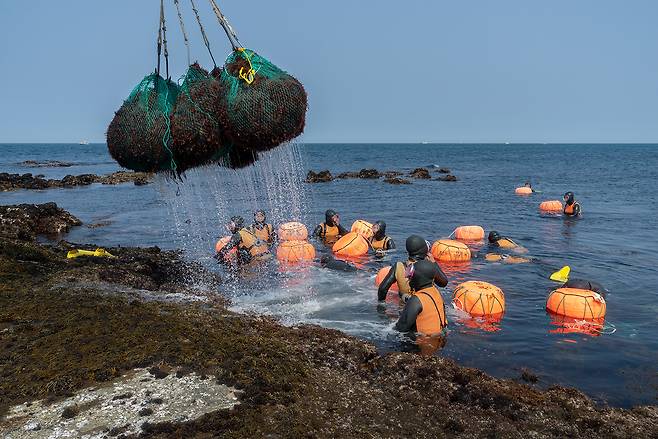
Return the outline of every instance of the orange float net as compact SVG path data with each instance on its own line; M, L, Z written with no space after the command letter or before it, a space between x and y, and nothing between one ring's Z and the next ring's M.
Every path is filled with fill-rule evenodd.
M373 237L372 224L364 220L355 220L351 227L351 232L355 232L359 234L365 238L365 239L369 239Z
M356 257L366 255L369 249L369 245L366 239L356 232L350 232L342 237L333 245L332 250L336 255L350 257Z
M308 237L308 231L305 225L299 222L288 222L279 226L278 231L278 236L279 240L284 241L305 241Z
M520 195L530 195L533 193L531 188L527 187L517 187L515 190L515 194Z
M431 253L435 260L439 262L460 263L471 261L471 253L468 247L461 242L454 240L446 239L442 239L434 242L431 249Z
M379 270L376 276L375 281L375 286L379 287L379 286L390 271L391 267L390 266L388 267L384 267ZM389 289L389 291L397 292L399 291L398 287L397 282L394 282Z
M542 212L553 213L557 213L562 212L563 208L563 207L562 203L558 200L548 200L550 201L545 201L540 204L538 209Z
M454 237L458 240L467 241L480 241L484 239L485 233L484 229L480 226L474 225L469 226L460 226L455 229L453 233Z
M307 262L313 260L316 254L314 246L305 241L297 240L288 240L280 243L277 249L277 258L280 262L289 263Z
M606 313L606 304L605 300L602 296L595 292L588 290L573 288L560 288L551 292L547 299L546 306L546 310L551 313L572 318L586 320L594 320L604 318Z
M505 299L503 291L499 288L489 283L481 281L467 281L457 286L453 293L453 302L456 308L462 310L475 317L482 316L489 316L502 315L505 310Z

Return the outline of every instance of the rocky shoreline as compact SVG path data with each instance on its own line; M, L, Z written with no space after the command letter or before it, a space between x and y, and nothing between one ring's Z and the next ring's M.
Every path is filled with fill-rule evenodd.
M0 173L0 192L12 191L21 189L36 190L41 190L55 188L69 188L79 186L85 186L97 183L108 185L113 185L131 182L138 186L148 184L153 174L137 172L118 171L108 175L102 176L93 174L71 175L67 175L61 179L46 179L40 175L34 176L30 173L22 174L18 174Z
M62 233L80 221L51 203L44 205L4 206L0 212L0 430L3 437L28 438L60 427L91 428L89 437L122 437L133 434L143 438L200 437L432 437L641 438L658 436L658 408L649 405L628 410L596 406L588 397L576 390L555 386L545 390L518 381L493 378L475 369L462 367L450 359L407 353L380 354L371 344L337 331L310 325L284 327L274 319L230 312L220 294L222 280L202 267L183 260L178 252L122 247L106 249L116 258L94 257L65 258L71 243L39 244L34 239L40 233ZM178 393L168 390L156 397L139 386L156 386L158 378L171 383L171 389L203 386L196 377L205 378L223 389L235 389L237 402L197 411L198 417L164 416L174 406ZM130 381L130 392L109 397L102 410L133 412L119 421L108 415L104 424L93 424L98 407L85 403L81 392L112 394L102 389L126 388L131 375L141 379ZM51 407L51 418L39 417L35 407Z
M394 184L412 184L409 179L402 178L403 176L418 180L429 180L455 182L458 181L457 177L451 174L450 168L440 168L435 171L443 175L432 179L430 172L427 168L420 167L413 170L407 173L400 171L389 171L381 172L376 169L362 169L357 172L343 172L334 177L329 170L322 170L317 172L309 170L305 181L308 183L324 183L342 179L359 179L376 180L382 178L385 183Z

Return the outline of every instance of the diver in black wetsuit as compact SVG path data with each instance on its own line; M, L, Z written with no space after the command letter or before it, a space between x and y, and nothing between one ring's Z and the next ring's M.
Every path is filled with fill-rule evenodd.
M395 326L396 330L403 332L415 331L428 335L440 333L447 325L444 302L438 290L434 284L434 279L445 276L435 262L423 260L412 265L408 271L409 283L413 293L407 302Z
M409 282L405 274L406 268L412 264L421 260L430 259L437 269L434 282L443 287L447 285L448 279L437 264L433 260L432 256L429 253L430 247L428 241L417 235L412 235L407 238L405 245L409 256L406 262L399 261L394 263L387 274L382 281L378 288L378 301L385 301L388 291L393 284L397 281L400 299L404 301L408 298L411 292Z
M372 227L373 233L373 237L368 240L373 250L377 251L395 249L395 243L390 237L386 235L386 224L383 220L379 220L374 223Z
M264 210L258 210L254 212L254 221L249 230L260 240L267 243L271 247L275 242L277 238L276 232L273 228L272 224L266 223L266 215Z
M261 259L270 254L267 244L259 239L256 235L244 226L244 219L240 216L233 216L227 226L227 228L232 235L230 241L220 250L213 256L221 263L225 263L227 254L233 249L237 249L237 265L243 265L248 264L255 259Z
M565 206L563 211L564 215L569 216L579 216L581 213L581 207L579 203L575 199L574 192L566 192L563 198L565 202Z
M323 268L327 268L332 270L348 272L354 272L358 271L356 267L344 261L338 260L329 255L323 255L320 260L321 265Z
M583 279L570 279L562 285L561 288L573 288L587 290L595 292L599 294L605 298L606 293L609 292L602 285L596 282Z
M338 213L331 209L330 209L325 212L325 221L316 227L313 232L313 236L319 237L323 242L330 242L334 241L348 233L348 232L340 223L340 217Z

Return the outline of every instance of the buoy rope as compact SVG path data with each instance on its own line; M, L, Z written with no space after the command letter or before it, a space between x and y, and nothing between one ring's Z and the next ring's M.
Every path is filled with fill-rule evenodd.
M213 62L214 67L217 67L217 65L214 57L211 50L209 41L206 35L205 30L202 24L198 11L194 2L194 0L190 0L192 7L193 10L195 14L202 36L204 43L206 46L211 58Z
M179 20L180 27L183 35L184 41L186 48L187 55L187 59L188 67L191 63L190 49L189 40L185 29L184 22L180 8L179 0L174 0L174 4L175 4Z

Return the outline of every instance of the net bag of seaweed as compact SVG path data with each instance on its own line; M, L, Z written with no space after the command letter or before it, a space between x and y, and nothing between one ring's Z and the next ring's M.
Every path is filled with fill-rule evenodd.
M154 172L171 169L175 166L172 161L173 156L171 151L172 141L170 129L170 117L180 88L170 80L166 80L157 73L153 73L143 78L141 82L135 87L113 118L107 130L107 144L110 154L121 166L135 171L146 172Z
M307 105L307 95L301 83L293 77L250 49L237 48L229 55L218 80L225 90L219 104L220 118L226 138L240 151L265 151L291 140L300 135L304 130Z
M182 81L175 108L171 118L171 128L173 139L173 150L178 172L181 173L188 169L223 159L227 156L229 148L223 136L222 129L218 119L217 107L222 93L222 88L219 82L197 63L189 67Z

